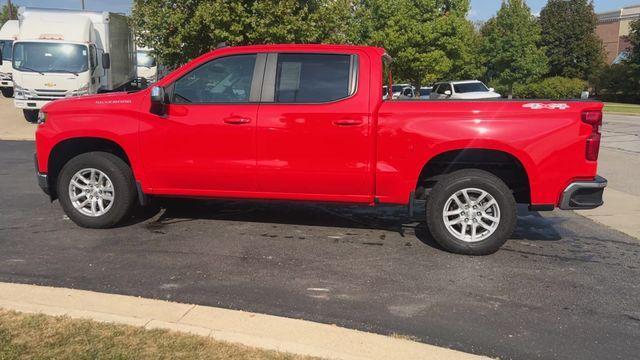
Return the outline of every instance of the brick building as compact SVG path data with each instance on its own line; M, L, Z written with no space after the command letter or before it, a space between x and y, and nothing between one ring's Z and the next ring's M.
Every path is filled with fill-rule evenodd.
M618 10L607 12L597 14L597 27L596 31L598 35L602 40L604 44L608 64L614 63L618 56L628 48L629 44L625 37L629 34L631 22L640 19L640 4L622 8Z

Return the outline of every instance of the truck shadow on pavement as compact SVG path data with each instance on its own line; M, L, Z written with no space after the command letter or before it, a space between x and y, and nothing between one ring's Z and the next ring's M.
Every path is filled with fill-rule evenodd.
M298 202L262 201L203 200L162 198L154 200L152 204L144 208L128 224L147 222L143 225L150 231L158 231L168 225L197 220L214 220L255 223L339 228L380 230L397 233L402 237L416 236L422 243L435 248L441 249L432 237L420 215L424 213L424 208L417 208L414 216L410 217L406 208L402 206L379 206L375 207ZM553 226L561 219L551 220L542 216L537 212L529 212L525 206L519 206L517 227L510 240L545 241L558 241L562 238Z

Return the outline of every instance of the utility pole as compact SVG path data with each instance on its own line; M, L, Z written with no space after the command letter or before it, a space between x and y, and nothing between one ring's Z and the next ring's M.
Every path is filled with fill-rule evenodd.
M81 0L81 6L82 10L85 10L85 1L83 0Z
M12 0L7 0L8 12L8 19L10 20L14 20L13 7L11 1Z

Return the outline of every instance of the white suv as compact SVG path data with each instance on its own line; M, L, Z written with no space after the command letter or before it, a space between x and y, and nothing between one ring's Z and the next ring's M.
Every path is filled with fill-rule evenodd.
M483 83L480 81L475 80L471 81L464 81L444 82L435 84L430 95L430 99L492 99L501 98L500 94L495 92L493 88L489 88Z

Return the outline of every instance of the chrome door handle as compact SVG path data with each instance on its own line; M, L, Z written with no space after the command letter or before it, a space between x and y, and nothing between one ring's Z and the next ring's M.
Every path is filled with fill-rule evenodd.
M363 120L357 119L342 119L338 120L335 120L333 123L334 125L339 126L352 126L361 125L363 122Z
M246 124L251 122L251 119L242 117L237 117L233 116L235 117L228 117L223 120L225 123L229 124L233 124L237 125L242 124Z

